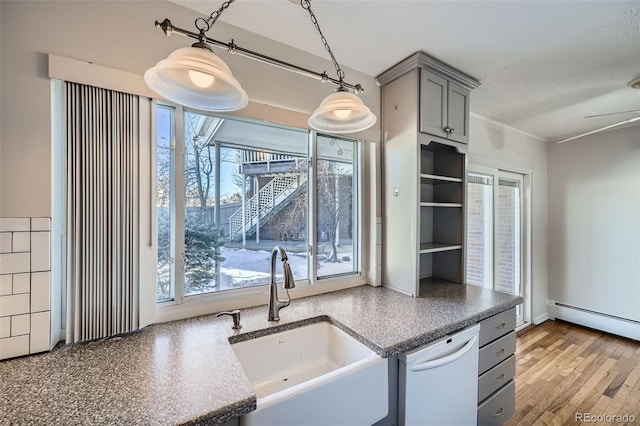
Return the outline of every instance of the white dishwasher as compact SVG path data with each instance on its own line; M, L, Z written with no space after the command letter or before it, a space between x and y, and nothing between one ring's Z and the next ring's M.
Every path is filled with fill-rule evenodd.
M478 364L478 337L480 326L475 325L443 338L435 342L399 355L399 391L398 410L399 426L417 426L469 426L477 424Z

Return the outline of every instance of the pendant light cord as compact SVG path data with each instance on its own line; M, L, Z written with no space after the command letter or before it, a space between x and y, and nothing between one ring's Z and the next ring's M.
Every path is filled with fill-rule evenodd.
M236 0L226 0L219 9L211 13L209 17L206 20L202 18L197 18L195 21L195 25L198 30L203 34L209 31L223 12Z
M334 66L336 70L339 81L339 86L338 91L343 91L347 90L344 86L343 81L345 76L344 72L338 63L323 33L322 32L317 19L311 8L310 0L301 0L300 3L303 9L307 10L308 13L312 22L320 36L321 41L329 54Z

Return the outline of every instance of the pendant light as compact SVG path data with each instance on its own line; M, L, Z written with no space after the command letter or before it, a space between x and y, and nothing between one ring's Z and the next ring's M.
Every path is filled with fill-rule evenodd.
M325 37L320 28L317 18L311 9L310 0L301 0L300 4L309 14L311 20L320 36L322 42L332 61L337 73L339 81L339 87L335 92L325 97L319 106L309 118L308 123L311 128L323 132L341 134L358 132L372 127L376 123L377 118L358 96L348 91L344 84L345 73L338 63ZM356 91L361 92L361 85L356 85Z
M155 23L156 27L161 28L167 36L174 34L179 34L198 40L192 46L178 49L149 69L144 76L146 84L154 91L167 99L183 105L203 110L228 112L244 108L248 103L249 97L224 61L214 54L209 45L226 48L229 53L240 55L325 82L332 82L338 86L337 90L326 97L310 117L308 123L310 127L321 132L341 134L362 131L374 125L378 121L376 117L357 95L363 91L360 84L353 85L344 81L345 74L335 58L321 30L308 0L290 0L300 5L307 11L332 61L337 73L337 79L329 77L326 72L319 73L237 46L234 42L224 43L207 37L206 32L210 30L220 16L235 0L227 0L206 19L198 18L194 21L199 33L189 31L173 26L169 19Z
M214 54L211 48L207 45L205 33L210 30L224 10L228 8L234 0L227 0L206 19L200 18L195 19L195 25L199 32L197 36L198 41L191 46L178 49L145 72L144 79L147 85L158 94L170 100L182 105L209 111L227 112L239 110L247 106L249 97L224 61ZM166 35L171 35L175 29L169 20L165 19L162 23L156 22L156 27L162 28Z
M309 126L316 130L330 133L341 134L357 132L367 129L374 125L378 121L376 117L358 96L349 92L346 88L338 88L335 92L329 95L325 98L311 116L308 121Z
M233 111L245 108L249 100L248 96L234 76L228 66L203 42L198 42L191 46L178 49L145 73L144 78L147 85L157 93L166 98L182 105L209 111Z

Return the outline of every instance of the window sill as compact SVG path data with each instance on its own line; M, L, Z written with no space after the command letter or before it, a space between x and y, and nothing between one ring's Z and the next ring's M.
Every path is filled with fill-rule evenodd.
M268 300L268 285L257 287L226 291L218 293L188 297L180 304L169 302L157 303L156 308L156 323L167 322L236 309L241 309L255 306L266 305ZM316 284L312 285L307 281L296 282L296 287L289 291L292 300L304 297L336 291L367 284L365 277L357 275L323 279Z

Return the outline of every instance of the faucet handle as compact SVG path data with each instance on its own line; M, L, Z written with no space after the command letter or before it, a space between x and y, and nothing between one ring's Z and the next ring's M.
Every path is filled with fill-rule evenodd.
M240 310L234 310L232 311L228 311L217 313L216 316L217 317L224 315L228 315L232 317L234 325L233 324L232 329L237 330L241 329L240 318L240 314L241 316Z

